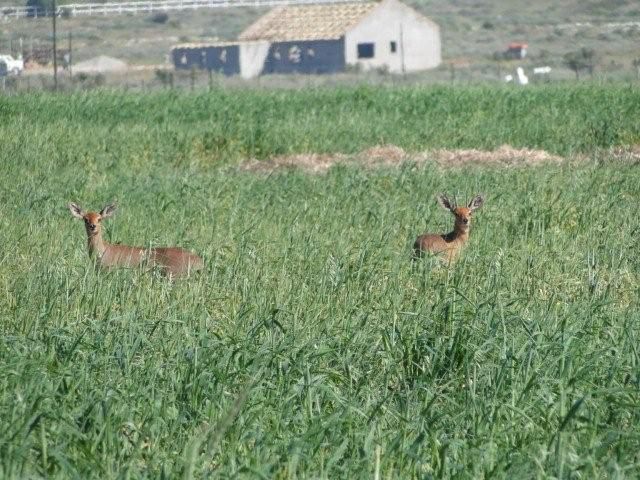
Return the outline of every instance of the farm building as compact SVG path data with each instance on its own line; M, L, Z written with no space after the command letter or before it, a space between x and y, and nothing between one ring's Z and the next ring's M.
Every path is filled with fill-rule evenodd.
M225 42L214 44L186 44L172 48L172 57L174 65L176 69L189 69L196 68L215 71L230 76L240 73L239 52L239 44Z
M199 68L216 71L229 75L240 74L247 79L262 74L311 73L316 74L342 72L348 66L355 67L365 70L380 68L395 73L418 71L436 67L441 63L441 45L438 25L413 9L396 0L383 0L377 3L354 3L284 6L275 8L259 19L240 34L238 42L213 44L187 44L174 47L172 53L175 69Z

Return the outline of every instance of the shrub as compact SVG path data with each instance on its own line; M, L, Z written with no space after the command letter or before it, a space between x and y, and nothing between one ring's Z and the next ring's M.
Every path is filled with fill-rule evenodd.
M104 75L100 73L95 74L91 74L84 72L80 72L75 74L73 78L74 84L79 85L86 89L90 89L100 87L105 85L106 79Z
M563 58L564 65L576 74L576 79L579 79L580 72L585 70L592 74L594 69L596 55L593 49L583 47L576 51L566 53Z
M164 24L168 21L169 17L167 13L165 12L157 12L153 14L152 14L149 20L154 23L160 24Z
M632 65L635 67L637 78L640 79L640 57L633 59Z
M168 86L172 86L173 82L173 72L167 70L161 69L156 69L155 72L155 76L158 81L164 86L166 87Z

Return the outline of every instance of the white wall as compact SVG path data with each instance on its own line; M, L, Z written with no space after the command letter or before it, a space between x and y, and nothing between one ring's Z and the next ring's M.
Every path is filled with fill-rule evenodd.
M390 72L401 73L403 69L407 72L423 70L437 67L441 62L441 45L439 27L433 22L409 7L396 0L383 0L378 7L371 12L345 35L345 60L348 65L360 65L364 70L386 66ZM357 54L357 43L375 43L375 54L373 59L358 59ZM396 41L397 48L395 53L391 53L390 46L391 41Z
M270 43L266 41L255 41L251 42L242 42L239 44L240 52L239 50L240 71L242 78L248 79L257 77L262 73L267 55L270 47Z

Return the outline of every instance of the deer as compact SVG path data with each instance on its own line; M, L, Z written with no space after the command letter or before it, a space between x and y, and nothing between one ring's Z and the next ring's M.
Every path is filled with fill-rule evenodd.
M75 203L69 203L68 207L75 218L83 220L87 234L89 255L101 269L108 270L120 267L131 268L146 266L157 268L169 278L187 276L191 273L202 269L204 265L203 260L193 253L178 247L145 248L106 243L102 235L102 221L113 216L117 207L113 203L106 206L98 213L90 211L86 212Z
M471 224L472 214L484 204L484 197L481 195L477 195L468 203L467 207L459 207L444 194L440 194L436 197L439 205L453 214L455 218L453 231L446 234L434 234L426 233L417 237L414 244L413 251L413 259L421 257L426 253L435 254L446 260L450 264L456 259L468 241Z

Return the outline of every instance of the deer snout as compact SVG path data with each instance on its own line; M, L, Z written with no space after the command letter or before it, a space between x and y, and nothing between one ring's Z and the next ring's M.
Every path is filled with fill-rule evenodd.
M469 219L467 218L463 218L462 221L463 224L467 225L469 223Z

